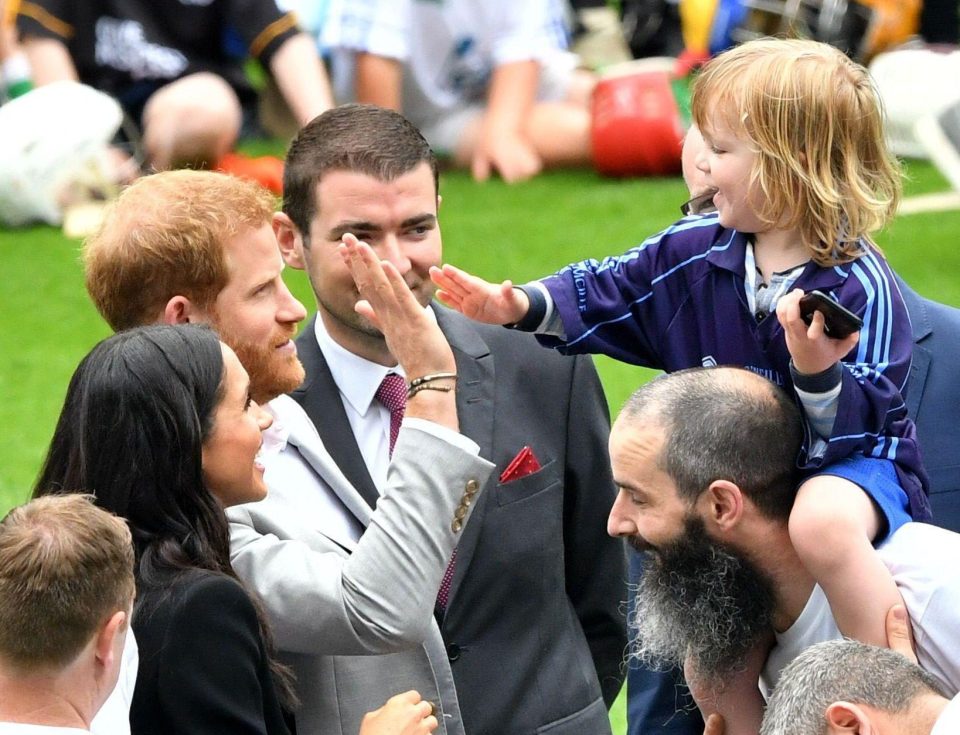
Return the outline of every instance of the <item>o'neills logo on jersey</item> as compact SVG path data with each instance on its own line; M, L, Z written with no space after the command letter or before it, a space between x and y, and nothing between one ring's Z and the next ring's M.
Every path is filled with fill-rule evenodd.
M784 386L784 381L780 373L776 370L749 365L744 368L769 380L779 386Z

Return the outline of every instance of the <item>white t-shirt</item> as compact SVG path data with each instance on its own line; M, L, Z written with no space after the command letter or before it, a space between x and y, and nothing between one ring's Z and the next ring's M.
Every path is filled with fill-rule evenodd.
M403 111L417 126L441 112L484 100L492 71L497 66L517 61L536 60L548 67L556 57L566 57L567 35L564 4L559 0L402 0L333 0L323 34L323 45L334 52L334 73L336 89L342 99L352 86L351 56L354 52L362 51L403 61L406 65Z
M960 695L957 695L949 702L934 725L929 735L957 735L960 731Z
M937 679L950 696L960 692L960 535L932 525L916 522L905 524L877 550L891 573L903 598L911 620L919 664ZM820 587L816 586L802 613L789 629L776 636L776 643L765 665L760 683L764 696L768 696L779 679L781 670L801 652L813 644L842 637L834 621L825 595Z

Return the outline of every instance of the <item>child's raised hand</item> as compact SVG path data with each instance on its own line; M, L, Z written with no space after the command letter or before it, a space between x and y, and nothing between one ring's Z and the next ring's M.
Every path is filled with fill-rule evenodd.
M797 371L807 375L817 374L829 368L848 354L858 342L859 334L855 332L844 338L837 339L827 336L824 329L824 318L822 313L815 311L808 326L801 317L799 302L804 293L801 289L795 289L781 298L777 305L777 317L784 330L787 347Z
M513 288L512 282L508 280L498 284L493 284L450 265L443 265L442 268L434 267L430 268L430 277L438 287L437 296L442 302L473 320L493 324L512 324L522 319L529 309L529 300L523 292Z

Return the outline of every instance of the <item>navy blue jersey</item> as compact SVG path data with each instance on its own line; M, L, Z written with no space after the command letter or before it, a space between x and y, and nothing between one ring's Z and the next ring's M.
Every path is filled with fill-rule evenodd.
M567 353L597 353L635 364L671 371L706 365L731 365L747 368L782 386L796 398L789 372L790 359L783 330L775 314L754 316L748 308L744 284L747 235L721 226L715 214L684 219L622 255L576 263L543 280L563 322L565 339L539 335L541 342ZM927 485L913 423L908 417L904 400L913 344L911 328L905 305L886 261L875 249L865 244L863 255L850 263L822 268L810 260L794 285L797 289L824 291L864 320L859 343L842 362L843 374L837 414L825 453L813 457L808 429L799 467L813 472L838 460L856 454L893 460L910 501L912 515L918 520L928 519Z

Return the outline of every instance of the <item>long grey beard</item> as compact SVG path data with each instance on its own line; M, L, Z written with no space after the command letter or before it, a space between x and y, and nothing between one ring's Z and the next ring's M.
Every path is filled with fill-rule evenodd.
M682 667L688 656L698 675L712 682L720 682L723 677L744 670L748 651L772 630L773 595L770 581L751 564L710 541L701 520L689 517L685 524L685 532L676 542L664 546L659 552L649 552L644 572L637 589L633 623L637 632L629 653L652 669Z

